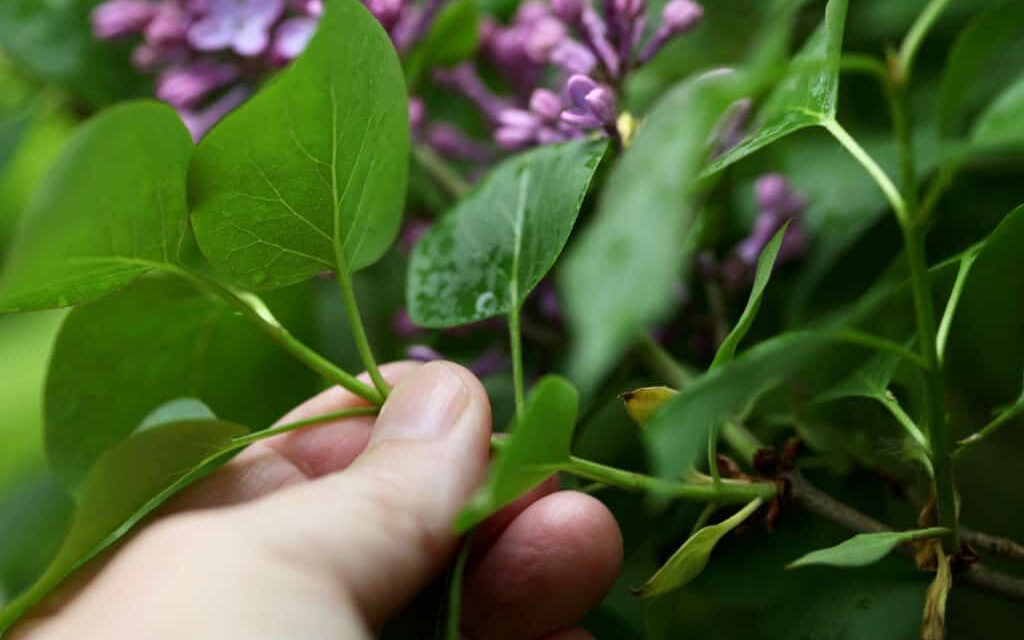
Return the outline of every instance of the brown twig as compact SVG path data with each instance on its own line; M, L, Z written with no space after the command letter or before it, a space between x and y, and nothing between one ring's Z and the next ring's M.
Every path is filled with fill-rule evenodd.
M992 535L961 526L960 529L961 539L977 550L985 552L1015 560L1024 560L1024 546L1008 538Z
M793 503L813 514L836 523L857 533L880 533L893 529L839 501L811 484L797 469L783 475L789 486L789 496ZM1024 601L1024 579L1002 573L982 564L977 563L957 574L956 579L963 584L1014 601ZM1004 540L988 536L984 537L989 540Z

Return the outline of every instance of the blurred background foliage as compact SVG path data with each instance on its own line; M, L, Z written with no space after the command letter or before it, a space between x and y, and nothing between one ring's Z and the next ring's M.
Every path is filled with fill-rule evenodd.
M628 552L623 577L602 607L586 622L598 638L748 638L846 640L916 637L927 578L898 557L869 570L782 572L781 566L807 551L839 542L848 533L810 516L787 512L774 534L757 527L725 541L698 582L651 604L629 594L673 551L698 514L691 506L673 507L668 514L653 514L637 497L608 490L599 495L613 508L623 528ZM811 203L805 219L815 244L801 264L786 266L773 282L754 330L755 339L805 325L860 297L884 274L899 270L899 235L882 196L861 169L821 130L796 134L740 163L717 187L707 206L720 214L704 231L707 245L729 246L748 229L756 213L752 185L759 174L780 170ZM0 255L16 229L20 212L77 123L104 106L151 92L150 81L131 70L127 48L95 40L87 16L98 0L4 0L0 5ZM65 311L0 317L0 602L29 583L52 554L66 526L72 503L46 469L43 447L43 401L48 363ZM991 411L1019 396L1024 365L1024 229L975 269L950 344L949 369L954 388L953 406L967 424L984 424ZM868 513L894 525L912 525L914 490L899 477L906 470L890 432L864 426L879 422L874 405L854 400L817 409L811 416L779 410L783 428L769 421L754 426L765 436L797 431L818 436L815 454L828 463L813 476L820 485ZM777 47L790 52L820 20L823 3L806 0L792 42L772 31L773 3L762 0L707 0L704 26L690 38L680 40L630 81L629 106L640 114L674 83L702 68L756 63ZM958 253L988 235L1023 198L1024 154L1008 152L969 163L941 203L928 246L933 264ZM966 524L1024 540L1024 514L1017 495L1024 429L1007 429L966 456L958 472ZM937 133L936 109L947 58L964 26L998 3L991 0L954 0L927 41L918 61L912 98L923 175L934 171L947 151ZM355 370L359 364L332 284L315 281L280 296L298 332L338 363ZM894 174L896 155L884 98L873 78L846 72L841 84L839 119ZM391 329L391 320L403 303L404 262L396 253L359 276L363 310L380 360L401 358L405 347ZM575 447L579 455L626 468L645 468L641 438L614 397L590 410ZM927 0L852 0L847 28L846 52L878 54L897 44ZM1019 606L960 589L950 596L949 638L1019 638ZM1024 24L964 90L966 124L1024 70ZM276 397L248 413L265 424L315 391L317 382L282 367ZM507 374L488 378L499 425L510 417L511 384ZM470 338L441 338L440 351L456 356L479 349ZM615 382L621 390L658 381L628 368ZM515 0L481 0L484 10L504 16L514 10ZM428 192L414 192L412 202L430 207L438 200ZM557 368L543 353L526 354L539 366Z

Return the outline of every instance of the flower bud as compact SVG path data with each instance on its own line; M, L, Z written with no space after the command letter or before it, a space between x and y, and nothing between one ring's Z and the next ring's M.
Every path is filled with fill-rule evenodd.
M535 90L530 97L529 105L531 111L547 121L557 121L563 108L563 104L561 98L553 92L546 89L540 88Z
M411 360L422 362L428 362L445 359L442 355L431 347L424 345L413 345L408 347L406 353L407 357Z
M155 4L141 0L111 0L99 5L94 9L91 15L92 28L96 37L103 39L113 39L142 31L154 17L158 8Z
M661 16L662 24L674 35L683 34L695 28L702 20L704 13L703 7L692 0L672 0L664 6Z
M552 10L555 16L567 24L575 24L579 22L584 7L583 0L551 0Z
M597 59L592 51L585 46L573 40L566 38L550 54L549 59L551 63L572 74L590 74L597 65Z
M547 16L534 22L527 32L524 41L524 50L533 62L540 64L547 63L552 52L566 37L565 27L558 19Z

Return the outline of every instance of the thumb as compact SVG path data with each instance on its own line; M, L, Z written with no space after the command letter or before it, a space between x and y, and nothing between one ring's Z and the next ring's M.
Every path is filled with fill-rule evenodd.
M456 546L451 523L484 475L489 452L491 413L487 396L480 382L467 370L451 363L435 362L423 366L400 382L382 408L366 450L345 471L282 491L242 508L240 516L257 520L246 524L254 531L269 532L271 544L286 547L287 557L309 562L313 571L331 571L331 579L339 581L371 624L378 624L394 613L447 564Z

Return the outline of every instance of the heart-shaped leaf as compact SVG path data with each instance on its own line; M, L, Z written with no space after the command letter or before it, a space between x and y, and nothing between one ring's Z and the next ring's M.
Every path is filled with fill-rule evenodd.
M900 532L885 532L866 534L859 534L835 546L810 552L786 566L790 569L814 565L825 565L839 567L860 567L878 562L901 544L916 540L945 535L950 530L940 527Z
M509 440L499 451L493 463L485 486L476 494L457 519L455 526L459 533L467 531L555 473L561 464L569 461L571 443L578 411L578 395L573 386L566 380L557 376L546 376L530 392L521 420L512 431Z
M712 370L733 359L738 346L753 324L759 310L764 293L771 276L776 260L789 226L788 221L773 237L764 248L759 257L753 284L746 306L740 318L720 346L710 366Z
M173 109L155 102L136 102L112 108L89 121L76 133L40 187L11 250L0 288L0 312L62 307L96 298L119 289L150 270L176 261L187 223L186 182L188 164L193 148L190 136Z
M184 280L168 277L146 279L118 294L75 308L67 317L58 336L51 360L45 395L47 453L52 469L70 488L75 489L98 457L106 450L132 433L154 408L176 398L191 397L205 401L221 417L244 424L267 425L310 394L316 386L312 374L219 299L206 296ZM298 325L302 302L279 294L274 309L283 321Z
M431 327L448 327L471 323L517 309L554 264L568 239L593 176L606 150L604 141L578 141L557 145L544 146L509 159L492 171L481 186L441 219L417 244L409 268L407 296L409 312L416 324Z
M746 92L747 82L734 73L710 73L686 81L671 90L653 109L642 128L610 174L600 197L598 211L565 259L560 279L568 320L576 334L570 368L572 378L586 391L592 390L627 347L671 310L675 285L688 262L687 238L696 215L694 182L706 156L708 137L728 105Z
M81 565L112 544L171 495L209 468L209 464L233 439L248 432L245 428L230 423L211 420L167 423L144 430L107 451L96 463L85 479L78 494L74 517L67 536L53 561L35 584L0 612L0 634L28 609L62 583L64 579Z
M654 597L684 586L698 576L707 565L715 546L727 534L745 521L761 506L763 500L759 498L750 502L742 509L727 519L717 524L703 527L691 536L649 580L634 593L641 597Z
M208 260L242 286L250 289L279 287L307 279L326 270L352 273L377 261L394 241L401 220L408 166L409 131L407 98L401 68L386 32L358 0L328 0L316 35L294 65L216 127L200 144L190 172L190 193L197 239Z
M782 138L802 129L820 124L835 117L839 82L839 69L848 4L848 0L829 0L824 21L791 62L786 74L769 96L757 116L750 135L736 146L715 160L704 172L704 176L712 175Z

